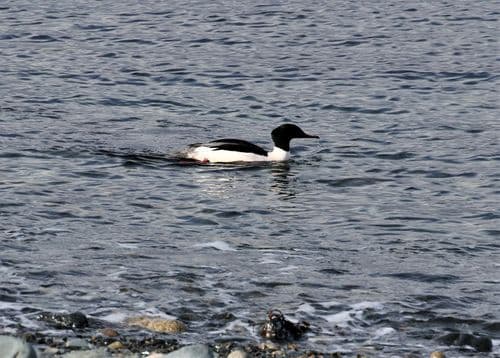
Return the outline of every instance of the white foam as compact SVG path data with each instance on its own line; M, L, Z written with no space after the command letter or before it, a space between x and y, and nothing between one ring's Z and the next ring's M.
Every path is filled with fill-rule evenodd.
M12 309L13 310L20 311L25 307L18 303L8 302L1 302L0 300L0 310Z
M296 270L300 267L294 265L290 265L288 266L283 267L279 269L278 270L278 271L287 272Z
M205 248L213 248L222 251L237 251L236 249L232 247L227 243L223 241L219 240L216 240L216 241L194 245L194 247Z
M390 335L396 333L396 331L394 328L390 327L384 327L377 329L374 333L374 337L375 339L379 338L383 336Z
M316 310L312 305L308 303L304 303L298 307L297 311L304 312L311 314L315 312Z
M282 262L277 260L266 258L268 259L264 259L258 262L261 264L281 264Z
M119 323L125 321L125 320L129 315L124 312L113 312L109 314L98 318L112 323Z
M323 316L329 322L342 327L346 327L349 323L355 320L362 320L363 311L367 309L380 309L383 307L381 303L375 302L364 301L359 303L349 305L350 309L343 311L331 315ZM335 305L331 301L330 307ZM324 302L321 306L327 306Z
M136 249L138 248L138 244L130 243L122 243L118 242L117 245L123 248L130 249Z
M359 303L353 304L351 304L350 307L356 310L375 309L382 309L383 307L383 305L379 302L364 301Z
M212 331L209 333L214 334L218 334L216 335L223 334L229 332L233 332L243 333L252 332L252 326L249 324L241 320L237 319L228 323L224 328L217 330Z
M341 303L337 301L327 301L329 302L324 302L318 303L323 307L328 309L332 307L341 305Z
M343 311L335 314L329 315L328 315L324 317L328 322L335 324L339 326L344 327L348 326L348 323L354 320L353 315L352 317L353 313L350 311Z

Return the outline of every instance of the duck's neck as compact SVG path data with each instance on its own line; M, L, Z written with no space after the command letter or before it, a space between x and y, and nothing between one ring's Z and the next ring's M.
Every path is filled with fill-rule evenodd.
M276 146L275 145L272 151L267 153L267 156L268 160L273 161L285 161L289 159L290 157L290 152L280 148Z

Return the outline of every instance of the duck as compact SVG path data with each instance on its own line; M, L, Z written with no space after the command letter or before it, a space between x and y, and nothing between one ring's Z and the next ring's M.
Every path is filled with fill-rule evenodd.
M290 143L292 139L305 138L319 138L319 136L305 133L301 128L294 124L290 123L285 123L272 130L271 135L274 145L272 151L267 151L259 146L244 140L228 138L215 140L205 143L198 143L192 144L181 154L184 158L197 161L203 163L223 163L246 162L282 162L290 159Z

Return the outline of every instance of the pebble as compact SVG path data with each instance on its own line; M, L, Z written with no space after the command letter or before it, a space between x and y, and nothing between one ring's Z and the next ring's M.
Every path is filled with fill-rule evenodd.
M218 354L213 351L208 345L200 344L186 346L175 351L162 356L161 358L217 358Z
M440 351L435 351L431 353L430 358L446 358L444 353Z
M264 350L278 350L279 348L279 347L276 343L268 341L269 342L264 342L260 344L259 345L259 349Z
M90 350L78 351L74 351L67 353L62 357L66 358L109 358L112 356L107 352L106 348L98 348L100 349Z
M125 348L124 344L123 343L119 341L116 341L108 345L108 348L114 350L119 350Z
M141 316L128 319L127 322L130 325L139 326L146 329L157 332L164 333L178 333L186 331L186 326L183 322L176 320L165 319L154 317Z
M100 331L101 334L107 337L115 337L119 336L119 333L115 330L111 328L105 328Z
M236 349L232 351L231 351L227 358L248 358L248 354L244 351L241 349Z
M80 338L69 338L66 342L65 346L68 348L77 349L88 349L92 346L84 339Z
M37 358L37 353L33 347L28 343L18 338L9 336L5 336L1 335L0 338L0 357L5 357L28 358Z

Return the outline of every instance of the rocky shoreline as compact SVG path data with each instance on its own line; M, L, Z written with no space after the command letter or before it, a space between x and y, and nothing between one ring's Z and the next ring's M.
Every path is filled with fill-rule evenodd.
M210 358L214 357L243 358L257 357L268 358L279 358L283 357L300 358L327 357L331 358L348 357L366 358L378 356L376 351L345 355L339 352L322 352L306 350L300 344L300 340L309 327L309 323L303 322L293 323L285 318L279 311L270 311L259 332L263 339L258 341L236 341L214 342L207 344L186 345L168 335L186 332L187 326L181 321L156 317L139 316L127 319L122 326L113 327L107 323L90 318L79 312L69 314L44 312L37 315L37 319L44 322L52 328L65 330L62 335L52 335L41 332L34 332L19 326L17 333L12 335L0 335L0 357L33 358L139 358L143 357L158 358ZM460 333L449 333L440 338L441 343L450 346L465 346L473 348L478 352L490 352L492 348L491 338ZM431 354L430 358L445 358L444 352L436 351ZM417 353L409 353L403 356L408 358L427 357ZM125 328L137 327L139 332Z

